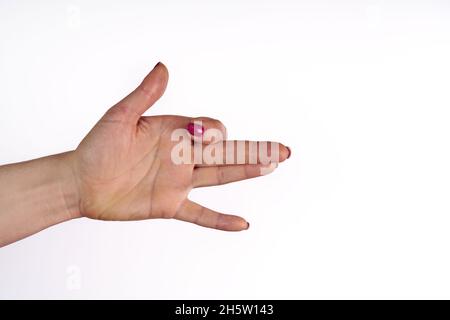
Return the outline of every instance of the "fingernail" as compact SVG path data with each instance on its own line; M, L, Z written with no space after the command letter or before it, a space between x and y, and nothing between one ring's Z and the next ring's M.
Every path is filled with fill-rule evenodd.
M161 62L158 62L154 67L153 69L157 67L157 66L161 64Z
M289 159L291 155L291 149L290 148L286 146L287 150L288 150L288 154L287 159Z
M247 222L247 231L250 227L250 224L251 223Z
M261 167L260 170L260 174L262 175L266 175L272 173L278 166L278 164L276 163L270 163L269 165Z
M194 123L189 123L187 129L191 135L196 136L202 136L204 132L204 127L200 125L198 125Z

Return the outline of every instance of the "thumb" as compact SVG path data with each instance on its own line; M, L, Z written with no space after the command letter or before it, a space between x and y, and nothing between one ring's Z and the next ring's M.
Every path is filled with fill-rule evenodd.
M160 62L158 62L148 75L144 79L140 85L133 91L115 106L120 109L122 115L123 114L131 120L137 122L142 114L152 106L163 94L166 88L168 81L168 71L165 65Z

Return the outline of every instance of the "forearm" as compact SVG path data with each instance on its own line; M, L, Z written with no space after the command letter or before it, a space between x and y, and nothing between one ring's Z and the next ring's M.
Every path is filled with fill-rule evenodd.
M51 226L78 216L78 197L75 186L73 174L69 164L72 153L68 152L25 162L0 166L0 247L18 240Z

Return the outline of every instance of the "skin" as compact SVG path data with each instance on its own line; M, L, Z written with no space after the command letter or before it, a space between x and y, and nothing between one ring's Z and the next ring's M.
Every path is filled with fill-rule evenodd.
M168 70L162 63L158 63L137 88L125 98L109 109L74 151L19 163L0 166L0 247L11 243L58 223L81 217L103 220L138 220L158 218L176 219L197 224L201 226L228 231L239 231L248 229L249 223L241 217L216 212L189 200L188 195L192 188L218 185L251 178L272 172L278 163L288 158L290 154L289 148L277 143L279 155L273 164L250 164L248 155L244 164L216 165L174 164L171 158L171 151L177 142L170 139L174 130L187 127L190 122L201 121L205 130L216 129L220 134L214 140L203 141L205 148L208 143L221 143L226 147L226 142L219 139L226 139L226 129L220 121L206 117L196 118L166 115L162 116L142 116L164 93L168 80ZM252 153L247 144L247 155ZM195 141L199 137L190 137Z

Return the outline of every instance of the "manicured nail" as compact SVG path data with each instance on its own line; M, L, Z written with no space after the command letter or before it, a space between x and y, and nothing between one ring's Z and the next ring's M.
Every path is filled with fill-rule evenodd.
M250 227L250 224L251 223L247 222L247 231Z
M204 127L200 125L193 123L189 123L187 129L191 135L196 136L202 136L204 132Z
M291 149L290 148L286 146L287 150L288 150L288 154L287 159L289 159L291 155Z

